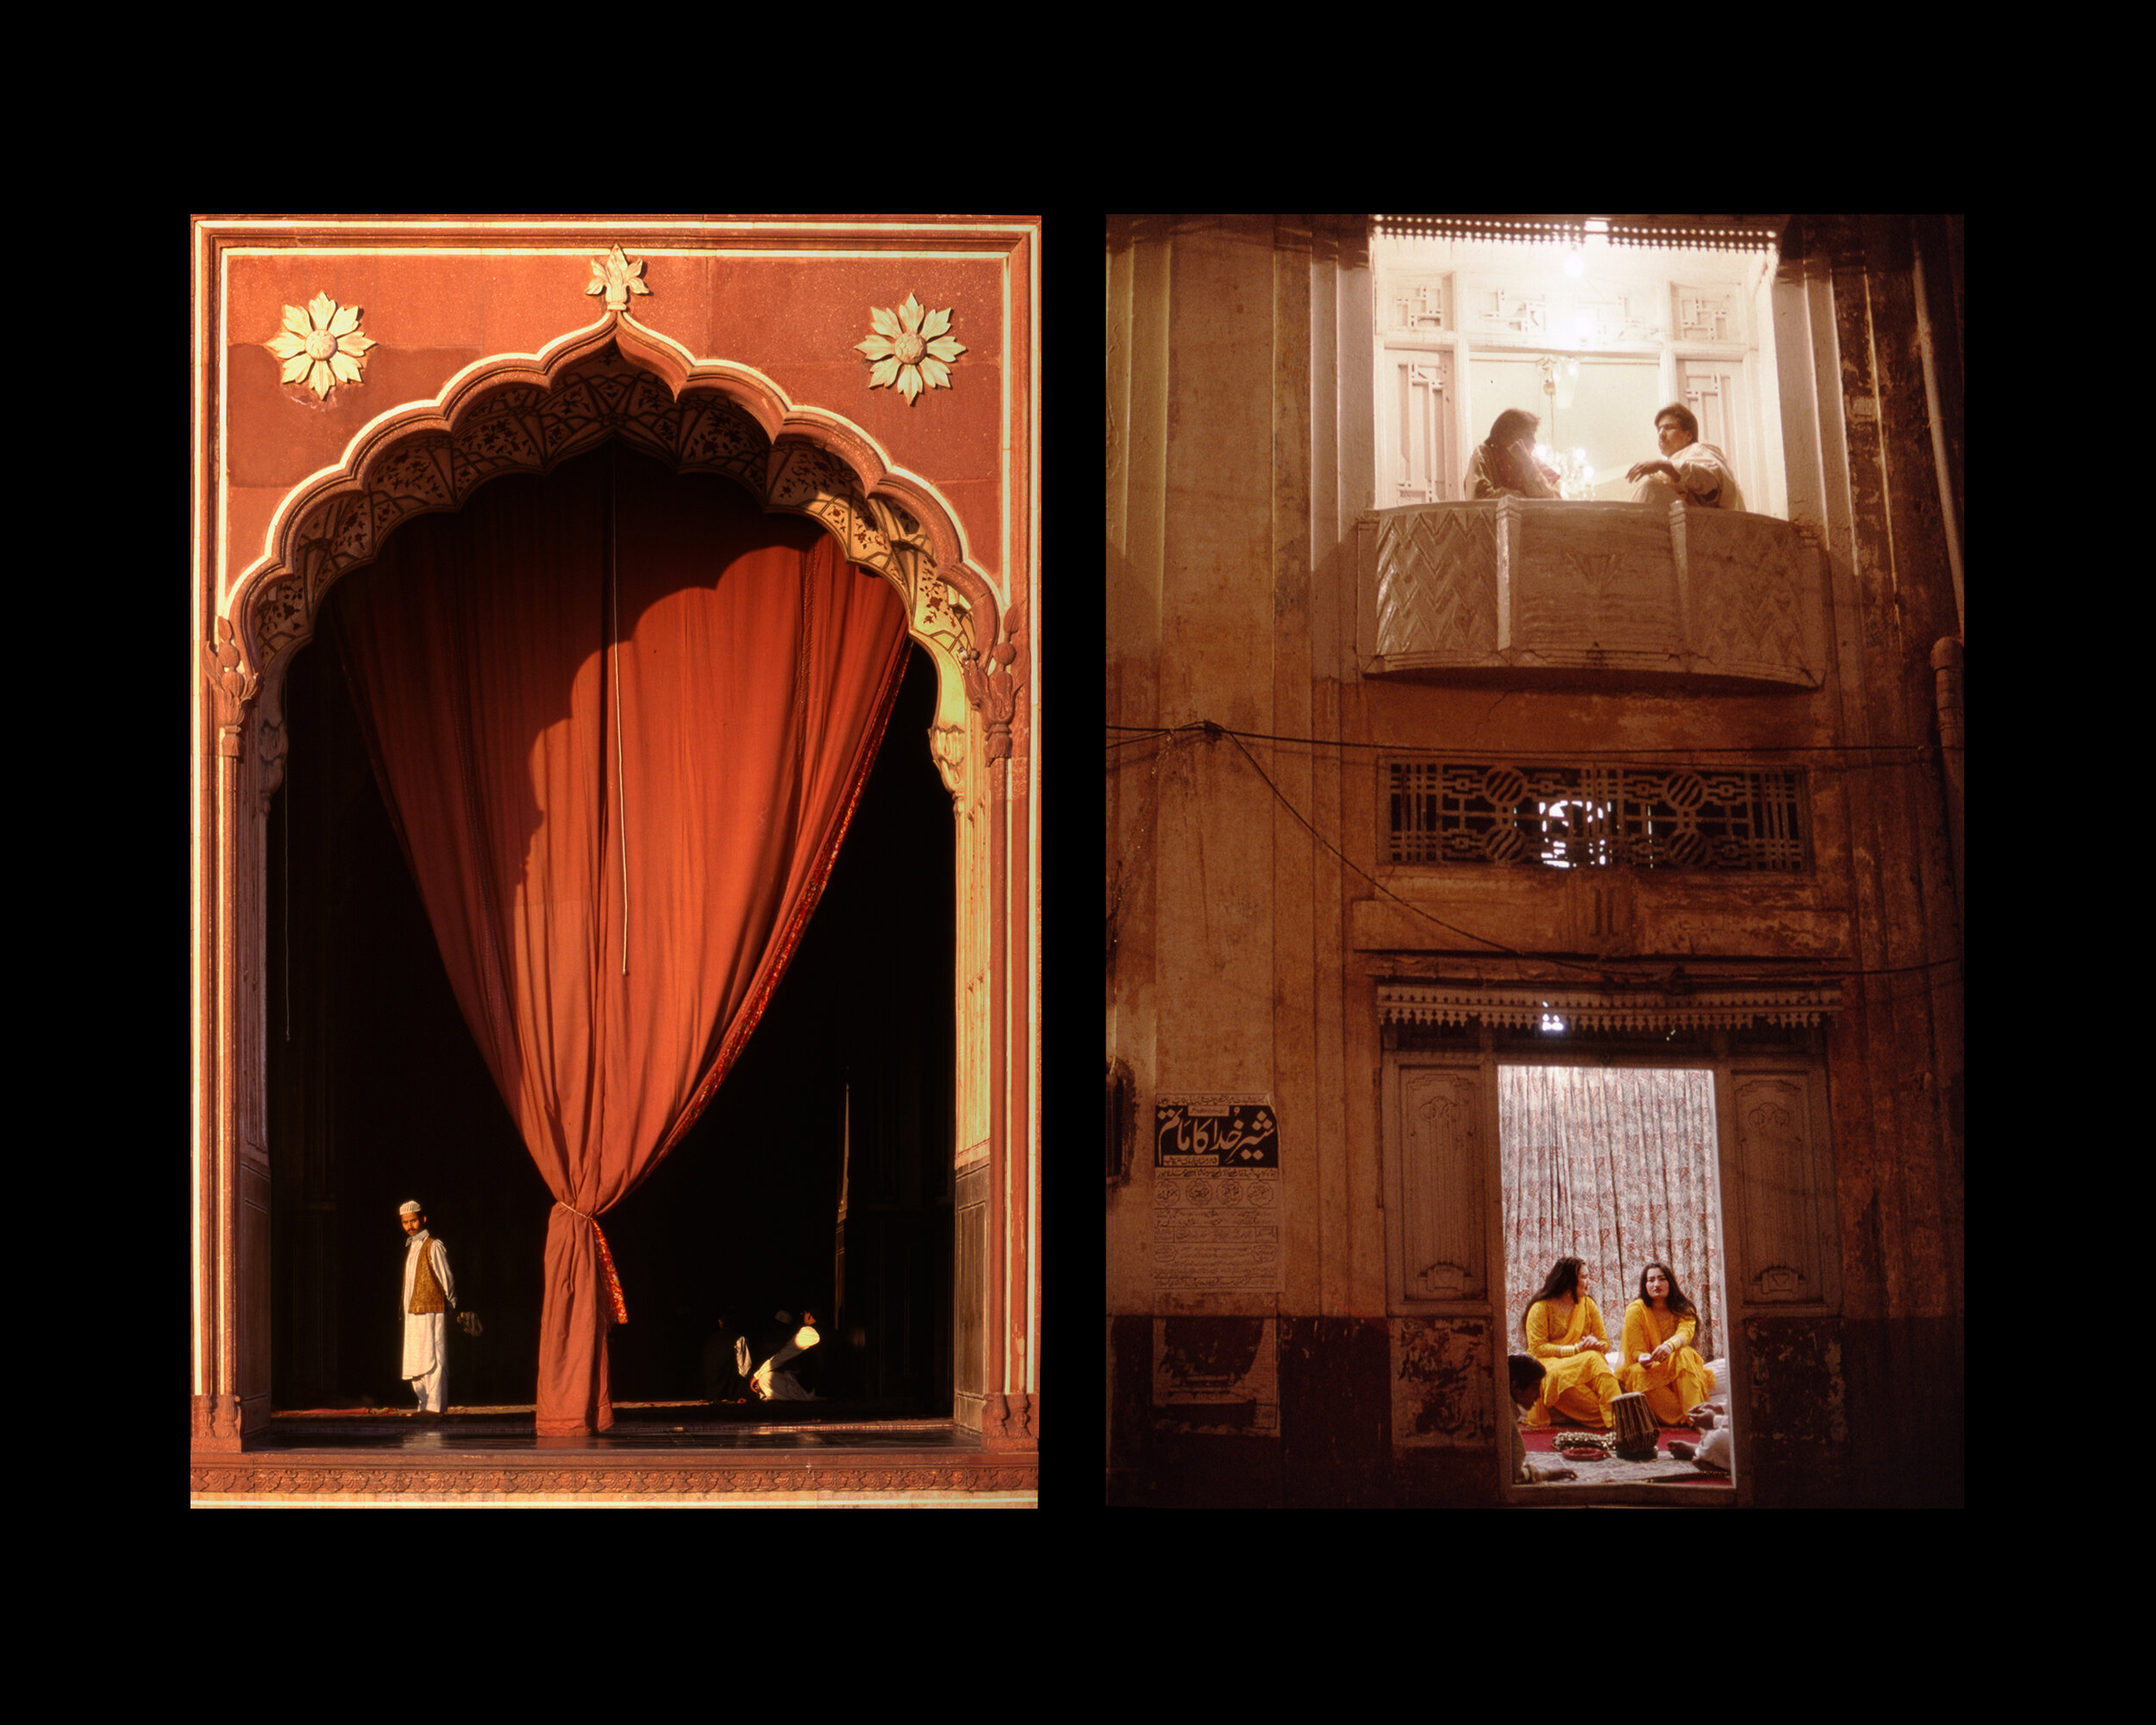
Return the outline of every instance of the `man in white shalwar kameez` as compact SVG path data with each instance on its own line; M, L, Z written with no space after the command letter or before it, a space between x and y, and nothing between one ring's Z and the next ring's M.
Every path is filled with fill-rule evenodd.
M403 1224L410 1240L403 1281L404 1346L401 1375L412 1383L420 1413L442 1413L446 1404L446 1327L448 1313L456 1309L454 1283L444 1245L430 1234L423 1211L416 1201L408 1201L399 1208Z
M779 1368L819 1343L820 1337L813 1327L813 1314L805 1312L799 1327L784 1344L750 1376L751 1389L762 1400L821 1400L791 1372ZM776 1320L784 1326L793 1321L790 1314L783 1311L776 1314Z
M1746 506L1729 459L1717 446L1698 442L1698 419L1680 402L1664 408L1656 415L1655 430L1664 459L1637 463L1627 471L1627 479L1637 482L1633 501L1665 504L1681 499L1689 505L1742 511Z

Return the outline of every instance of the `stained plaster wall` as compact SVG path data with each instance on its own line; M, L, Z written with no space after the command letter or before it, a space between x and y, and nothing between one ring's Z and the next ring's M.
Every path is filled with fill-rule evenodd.
M1388 879L1433 914L1525 950L1664 963L1672 956L1801 959L1833 971L1888 970L1958 952L1927 655L1957 624L1913 313L1909 229L1797 217L1767 299L1790 513L1827 543L1833 669L1816 693L1707 696L1631 687L1464 688L1363 678L1355 658L1354 515L1371 502L1371 273L1359 227L1345 218L1180 218L1112 222L1107 261L1110 722L1169 727L1200 720L1282 737L1427 742L1504 750L1887 745L1816 759L1813 870L1797 880L1611 877L1520 871L1484 878ZM1131 1069L1135 1152L1108 1194L1107 1490L1112 1502L1482 1502L1498 1495L1490 1322L1388 1316L1379 1181L1376 982L1475 950L1384 901L1313 840L1287 805L1374 875L1379 803L1373 753L1196 736L1124 749L1109 775L1109 1055ZM1826 1033L1839 1309L1747 1317L1742 1329L1755 1502L1959 1502L1961 1051L1956 968L1846 979L1846 1010ZM1151 1096L1183 1091L1269 1093L1279 1114L1285 1222L1282 1283L1275 1295L1156 1291L1152 1280ZM1155 1405L1156 1362L1166 1351L1249 1363L1277 1406L1277 1430L1206 1427L1190 1410ZM1934 264L1934 295L1958 333L1958 265ZM1948 384L1959 461L1959 333ZM1958 260L1958 228L1933 238Z

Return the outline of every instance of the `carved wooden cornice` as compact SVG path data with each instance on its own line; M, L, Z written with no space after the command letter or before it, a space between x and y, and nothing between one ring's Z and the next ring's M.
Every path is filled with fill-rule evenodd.
M1475 1021L1498 1028L1535 1028L1546 1013L1563 1019L1569 1029L1595 1032L1744 1028L1757 1024L1791 1027L1814 1026L1841 1011L1839 984L1826 981L1811 986L1733 986L1693 988L1679 993L1554 986L1483 986L1471 983L1385 982L1377 986L1381 1023L1463 1026Z
M850 1465L789 1454L681 1458L621 1452L587 1453L570 1465L554 1456L521 1452L472 1456L450 1464L440 1453L286 1452L194 1458L191 1464L191 1492L244 1495L624 1494L682 1496L743 1493L928 1491L1000 1492L1038 1490L1037 1454L922 1451L868 1455Z

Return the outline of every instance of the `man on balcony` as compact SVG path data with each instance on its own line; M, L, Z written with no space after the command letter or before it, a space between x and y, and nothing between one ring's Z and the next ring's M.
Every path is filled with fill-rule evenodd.
M1533 455L1533 437L1539 423L1537 417L1522 410L1507 410L1499 415L1488 440L1475 448L1463 483L1463 496L1470 500L1518 495L1539 499L1558 499L1557 473L1538 463Z
M1635 502L1666 504L1680 496L1691 505L1741 511L1745 507L1732 465L1720 448L1697 442L1698 425L1695 415L1682 404L1673 404L1658 411L1655 421L1657 437L1664 458L1634 464L1627 472L1626 479L1638 482L1633 499Z

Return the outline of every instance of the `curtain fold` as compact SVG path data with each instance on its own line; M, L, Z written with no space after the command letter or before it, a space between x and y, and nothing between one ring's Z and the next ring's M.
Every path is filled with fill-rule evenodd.
M1499 1066L1499 1092L1510 1351L1520 1350L1520 1314L1559 1257L1582 1258L1614 1346L1647 1263L1664 1262L1701 1314L1695 1345L1705 1358L1722 1352L1724 1339L1713 1074L1704 1071L1557 1066Z
M550 1194L536 1404L541 1436L610 1427L605 1338L622 1299L598 1219L635 1190L693 1123L753 1031L813 911L881 738L909 650L902 600L885 580L852 568L815 523L763 512L726 480L667 471L614 444L543 475L494 480L454 514L423 517L398 530L374 564L341 582L330 611L370 755L466 1021Z

